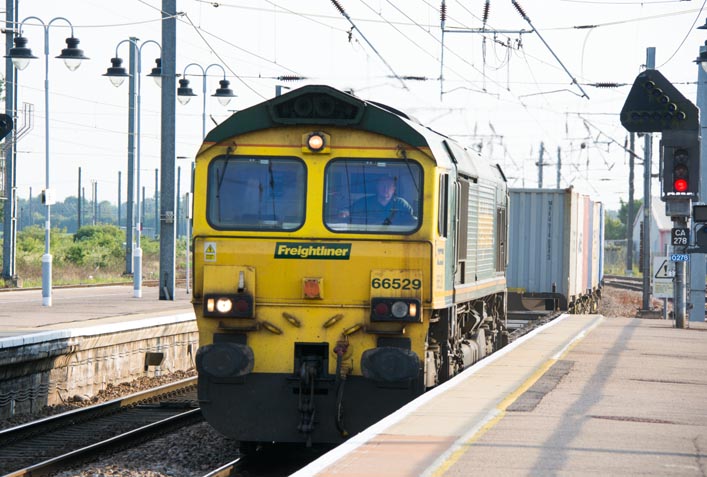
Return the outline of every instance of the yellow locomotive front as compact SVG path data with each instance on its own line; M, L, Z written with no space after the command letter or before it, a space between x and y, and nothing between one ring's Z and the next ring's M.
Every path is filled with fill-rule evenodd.
M424 373L440 364L429 360L429 326L433 308L450 301L452 267L446 266L447 244L441 235L437 211L450 208L439 191L441 169L421 134L395 114L325 86L309 86L236 114L209 134L196 160L193 240L194 260L193 301L201 337L197 360L200 405L207 421L222 433L244 443L277 441L339 443L423 393L432 380Z

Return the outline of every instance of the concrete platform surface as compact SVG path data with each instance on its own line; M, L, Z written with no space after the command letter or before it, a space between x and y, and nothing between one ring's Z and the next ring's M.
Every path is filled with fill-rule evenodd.
M42 331L90 326L98 324L121 322L168 314L172 315L192 312L191 294L187 295L184 288L175 289L175 300L160 300L158 288L143 286L141 298L134 298L133 285L124 285L70 288L56 288L52 290L52 306L48 307L42 306L42 289L7 291L0 292L0 337L20 335Z
M0 291L0 419L34 411L44 406L59 404L74 396L89 398L110 384L131 381L141 377L161 376L166 373L192 369L198 342L198 332L190 299L183 288L176 290L175 300L160 300L157 287L142 287L142 298L134 298L133 285L72 288L55 288L52 292L52 307L42 306L41 290Z
M690 323L690 329L675 329L672 321L631 319L607 319L563 357L569 368L568 374L531 409L506 412L505 416L486 432L463 444L456 459L452 459L434 475L467 476L469 469L492 469L493 475L555 475L588 476L593 475L707 476L707 328L704 323Z
M458 477L474 475L507 476L595 476L600 475L707 476L707 324L690 322L690 329L676 329L672 321L641 319L606 319L597 315L570 315L555 325L544 327L522 342L486 359L343 444L294 475L299 476L447 476Z

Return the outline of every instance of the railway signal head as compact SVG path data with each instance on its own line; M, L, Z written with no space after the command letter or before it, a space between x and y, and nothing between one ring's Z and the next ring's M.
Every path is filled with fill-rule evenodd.
M682 193L691 192L689 187L690 183L689 181L690 175L688 160L688 153L686 149L678 149L674 151L673 162L672 181L673 187L673 191Z
M663 156L663 167L661 176L663 183L663 190L664 200L675 199L697 200L699 194L700 166L700 137L688 132L665 131L662 138Z

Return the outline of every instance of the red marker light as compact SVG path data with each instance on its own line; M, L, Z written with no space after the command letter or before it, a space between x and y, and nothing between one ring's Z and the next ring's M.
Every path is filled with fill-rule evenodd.
M238 313L245 313L249 311L249 304L247 300L241 298L236 301L234 307Z
M375 307L374 310L375 314L379 316L385 316L389 314L390 310L388 304L387 304L383 302L379 302Z

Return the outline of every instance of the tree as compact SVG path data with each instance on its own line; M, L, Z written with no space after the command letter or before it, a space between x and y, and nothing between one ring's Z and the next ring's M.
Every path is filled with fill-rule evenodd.
M621 205L618 214L619 219L624 226L632 227L634 224L627 224L628 220L628 202L624 202L623 200L619 200ZM633 200L633 207L634 219L639 210L642 205L643 199Z
M626 228L625 224L621 222L619 218L612 217L607 214L605 216L605 240L620 240L626 238Z
M605 212L605 238L608 240L621 240L626 239L626 230L634 225L632 224L628 224L628 203L621 200L620 203L620 208L615 217L608 211ZM634 200L634 214L637 213L642 204L642 200Z

